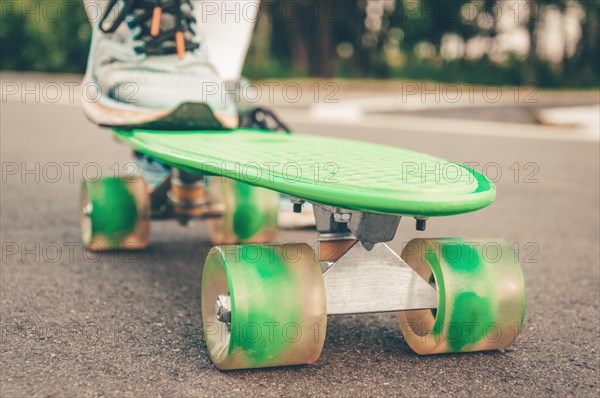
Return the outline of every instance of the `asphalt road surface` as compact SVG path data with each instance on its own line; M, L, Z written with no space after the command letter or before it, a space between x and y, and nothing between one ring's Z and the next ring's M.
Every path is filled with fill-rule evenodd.
M402 337L394 314L329 317L325 346L320 360L311 366L225 372L214 369L207 355L201 332L200 283L204 257L208 249L207 232L202 224L187 230L170 221L153 224L151 248L132 255L89 255L79 243L78 208L79 181L84 173L93 176L100 164L106 174L127 166L130 149L113 142L108 131L91 126L76 106L5 101L1 105L1 151L2 159L1 214L1 330L0 393L1 397L30 396L325 396L427 396L431 395L484 396L599 396L599 148L597 139L573 139L567 134L539 135L459 134L432 128L415 130L401 123L374 123L375 127L324 125L299 117L291 122L298 131L356 138L412 149L463 162L472 162L497 182L498 200L493 206L472 214L429 220L427 232L416 233L412 219L403 221L392 247L400 251L403 243L416 236L501 237L519 248L527 283L527 311L523 333L511 348L498 352L422 357L412 353ZM314 242L315 236L309 231L280 233L281 242Z

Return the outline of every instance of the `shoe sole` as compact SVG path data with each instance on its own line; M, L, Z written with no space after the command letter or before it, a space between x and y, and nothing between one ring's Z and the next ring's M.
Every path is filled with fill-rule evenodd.
M83 108L87 118L94 123L104 127L130 129L183 130L213 130L234 129L238 127L239 119L237 115L229 115L214 111L205 103L183 103L173 110L159 110L143 109L137 110L132 107L121 109L109 107L99 102L83 102Z
M218 130L235 129L238 125L238 116L224 116L213 112L208 105L201 103L183 103L170 113L162 114L156 119L135 123L120 125L115 125L99 124L105 127L117 127L125 129L171 130Z

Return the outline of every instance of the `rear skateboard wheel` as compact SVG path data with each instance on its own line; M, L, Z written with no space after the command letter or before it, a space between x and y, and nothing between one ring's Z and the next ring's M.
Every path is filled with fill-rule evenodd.
M209 177L209 212L222 215L217 218L208 218L207 223L211 241L216 244L257 243L267 243L273 241L277 233L278 227L278 217L279 193L222 177Z
M202 314L204 334L209 356L216 367L222 370L281 366L314 363L319 357L324 344L326 321L326 303L324 283L314 250L305 244L288 244L284 245L261 245L221 246L212 248L205 261L202 283Z
M113 250L118 249L137 250L147 248L150 231L150 199L145 182L142 177L129 177L125 178L106 178L96 181L82 181L80 203L81 237L82 241L89 250L96 251Z
M521 266L513 249L505 241L479 240L468 240L457 238L443 238L439 239L416 239L409 242L402 252L402 257L423 279L436 286L438 293L438 307L434 310L416 310L399 312L398 317L404 338L413 351L421 355L460 352L465 352L502 349L510 345L517 337L521 329L525 311L525 285Z

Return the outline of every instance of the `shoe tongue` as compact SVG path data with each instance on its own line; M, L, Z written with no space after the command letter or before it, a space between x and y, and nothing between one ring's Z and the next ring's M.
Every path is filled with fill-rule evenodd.
M175 29L176 23L176 19L174 15L166 12L163 12L161 16L160 30L163 32L168 31ZM134 16L129 16L127 21L129 22L133 21L135 17L139 17L144 14L144 10L137 10L133 12ZM143 22L145 28L150 29L152 22L152 17Z
M159 45L164 49L174 50L175 46L175 30L177 26L177 20L175 15L163 10L161 17L160 28L160 35L166 32L173 32L173 36L172 40L165 40ZM186 41L194 41L194 34L192 33L187 25L187 21L183 17L181 29L183 31ZM187 3L183 3L181 9L184 14L191 14L193 10ZM152 24L152 17L143 22L146 31L149 32ZM140 40L147 42L153 39L152 35L147 34L139 37ZM143 15L143 10L137 10L133 12L136 18ZM133 20L133 15L130 20Z
M170 13L168 9L163 9L161 16L161 20L160 27L162 32L167 31L175 29L176 25L176 16ZM193 15L193 9L188 3L184 2L181 5L181 13L184 15ZM151 28L150 27L152 23L152 18L148 18L144 23L147 28ZM139 9L134 11L136 17L143 15L144 11Z

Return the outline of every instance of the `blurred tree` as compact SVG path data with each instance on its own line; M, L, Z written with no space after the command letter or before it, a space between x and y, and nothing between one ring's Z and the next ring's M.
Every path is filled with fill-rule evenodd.
M273 36L272 47L275 55L289 59L295 73L302 76L320 76L329 77L334 75L334 53L332 47L332 30L335 23L333 19L338 17L332 14L332 9L348 2L338 1L334 2L314 0L285 0L275 2L266 0L261 3L262 11L261 15L273 18L273 27L277 34Z
M34 70L65 73L70 72L74 73L83 71L86 64L91 32L81 0L58 0L54 1L34 0L5 0L0 3L0 18L2 22L0 26L0 69L23 70Z
M600 46L600 27L599 20L600 0L580 0L580 3L585 12L584 20L582 26L582 39L575 54L570 75L577 75L582 74L584 80L589 84L598 85L598 76L600 72L600 54L598 50ZM570 84L578 84L577 79L571 79Z
M418 0L261 0L261 14L245 70L250 78L305 76L330 77L334 76L383 78L392 77L507 84L534 83L543 86L598 86L600 78L600 58L598 50L600 37L599 18L600 0ZM81 0L1 0L0 8L0 69L80 73L84 71L89 47L90 31ZM566 33L565 18L580 15L581 39L571 47L563 46L560 63L540 57L544 46L539 41L547 12L557 10L563 17L562 32ZM518 21L530 43L528 53L520 55L508 52L504 57L493 57L495 39L502 33L500 6L518 7L522 18ZM465 57L464 52L470 40L479 40L489 47L480 58ZM443 49L449 37L465 48L454 57L446 57Z

